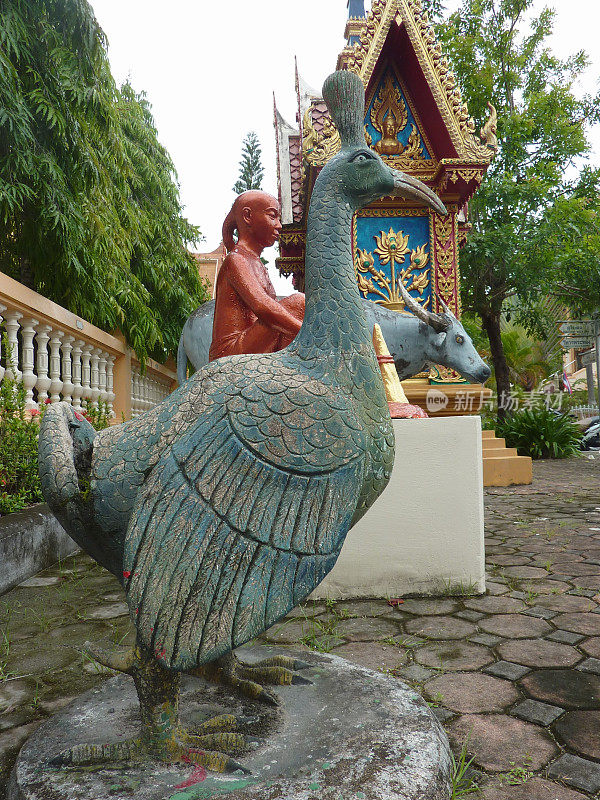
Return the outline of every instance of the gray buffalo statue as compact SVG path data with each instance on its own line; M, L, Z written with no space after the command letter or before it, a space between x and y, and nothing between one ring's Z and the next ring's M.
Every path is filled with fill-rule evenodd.
M461 376L476 383L485 383L490 375L490 370L476 351L470 338L460 322L446 305L442 302L444 313L438 314L428 311L418 304L401 285L402 295L406 306L413 314L402 314L367 300L362 300L369 326L379 323L401 380L417 375L430 365L435 364L456 370ZM177 361L177 372L179 385L186 381L188 361L195 371L208 364L212 332L215 301L211 300L203 304L193 312L185 323L179 343Z

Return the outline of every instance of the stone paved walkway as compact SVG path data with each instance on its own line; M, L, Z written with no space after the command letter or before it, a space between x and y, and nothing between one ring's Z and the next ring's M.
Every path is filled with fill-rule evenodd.
M600 460L573 459L567 462L535 463L533 486L486 490L486 532L488 591L484 597L406 598L394 608L384 600L309 605L296 611L263 636L270 643L301 645L332 652L405 681L422 691L447 729L456 754L464 747L474 759L471 777L480 785L479 800L576 800L600 797ZM29 581L0 598L0 766L0 786L4 786L18 747L43 719L68 703L73 696L103 680L107 671L81 654L82 643L93 638L125 641L131 636L123 595L115 580L84 556L77 556Z

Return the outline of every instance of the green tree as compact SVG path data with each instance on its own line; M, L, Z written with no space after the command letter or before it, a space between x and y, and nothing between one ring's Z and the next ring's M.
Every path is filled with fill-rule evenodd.
M583 160L589 150L585 125L598 121L600 105L598 97L577 98L573 86L589 62L582 51L563 61L553 55L545 44L553 26L554 12L546 8L527 24L524 17L532 10L533 0L462 0L460 9L435 26L452 63L471 113L480 124L486 119L488 100L497 106L499 149L482 186L469 205L473 230L461 257L462 295L464 309L479 316L489 339L499 398L508 397L510 389L510 372L501 339L501 315L507 299L514 298L523 310L523 322L528 323L527 310L544 295L557 290L561 275L572 275L582 259L582 237L588 236L587 251L595 249L599 238L593 236L595 212L590 199L598 196L598 174L592 170L582 170ZM506 410L499 406L499 417L505 416Z
M250 190L261 189L264 171L261 162L261 147L256 133L250 131L243 140L241 159L239 165L239 176L232 190L237 194Z
M179 333L187 315L204 297L197 270L184 244L197 240L200 232L182 217L175 172L170 157L158 141L148 103L127 85L118 91L109 69L105 38L86 0L1 0L0 5L0 269L104 329L121 328L128 342L142 358L149 355L161 361L176 349Z

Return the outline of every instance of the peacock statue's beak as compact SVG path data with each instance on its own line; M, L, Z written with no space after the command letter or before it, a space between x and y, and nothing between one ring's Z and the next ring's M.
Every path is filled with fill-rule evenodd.
M392 170L394 177L394 195L402 197L406 199L415 200L430 206L438 212L445 215L447 214L447 209L438 196L423 183L419 180L396 170Z

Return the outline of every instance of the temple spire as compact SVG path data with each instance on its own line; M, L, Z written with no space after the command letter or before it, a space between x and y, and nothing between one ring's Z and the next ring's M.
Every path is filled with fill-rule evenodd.
M348 45L353 45L359 41L361 33L366 22L365 7L364 0L347 0L348 12L348 21L347 21L344 35L347 40Z
M362 18L365 17L364 0L348 0L347 6L348 4L349 13L348 15L350 19Z

